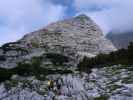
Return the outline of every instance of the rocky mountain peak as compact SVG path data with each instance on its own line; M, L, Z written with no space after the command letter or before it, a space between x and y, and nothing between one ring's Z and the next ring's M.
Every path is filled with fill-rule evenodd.
M76 15L75 19L83 19L90 20L92 19L88 16L84 14L81 14L77 16Z
M56 48L57 46L58 45L60 49L57 50L55 49L57 51L62 49L60 48L64 48L64 47L71 51L72 52L76 52L76 54L94 55L100 53L107 53L111 51L116 50L116 49L110 41L105 38L102 31L98 25L92 20L87 16L83 14L78 16L77 16L73 18L67 19L53 23L47 26L43 29L32 33L33 34L30 34L24 38L23 39L23 40L28 41L33 41L37 43L40 47L40 44L44 46L49 45L50 43L51 47L52 47ZM68 48L69 46L69 49Z
M53 23L47 26L46 29L50 30L51 31L64 32L68 34L69 32L69 34L76 33L78 34L79 32L83 34L88 33L90 33L89 31L94 31L90 34L94 33L92 34L95 34L96 32L97 36L99 36L103 35L101 30L99 26L92 20L91 19L91 18L83 14L72 18L71 18L56 22L57 23Z
M21 56L22 57L21 53L24 54L29 53L26 57L30 58L34 56L39 55L46 53L51 53L60 54L64 56L66 56L70 58L72 62L71 63L73 66L77 64L79 60L80 60L85 56L89 57L93 57L98 54L101 53L108 53L112 51L116 50L116 49L110 41L105 38L102 31L98 25L92 20L88 16L84 15L79 15L79 16L72 18L67 19L53 23L49 25L44 28L34 32L30 33L26 35L20 40L15 43L9 43L8 45L4 45L3 49L4 48L9 49L6 53L4 51L4 55L9 57L11 56L15 56L15 58L16 59L18 59L16 57L20 57L20 60L22 59ZM17 61L15 60L9 60L12 61ZM20 51L24 50L22 51L24 52L20 52ZM13 57L9 58L12 59ZM10 63L9 66L11 65Z

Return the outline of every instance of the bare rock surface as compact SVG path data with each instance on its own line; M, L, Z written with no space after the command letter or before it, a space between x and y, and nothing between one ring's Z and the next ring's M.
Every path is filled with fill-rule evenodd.
M127 69L126 69L121 65L117 65L115 66L106 67L100 68L96 68L92 69L92 71L89 75L85 73L65 74L62 75L58 74L52 74L47 76L46 79L42 80L38 80L34 77L27 77L13 76L11 80L0 84L0 100L54 100L52 99L59 100L132 100L133 98L133 77L132 79L133 74L132 69L131 71L132 66ZM47 81L52 80L55 82L60 80L61 79L62 81L60 90L59 88L58 90L55 83L54 88L56 88L56 92L54 89L48 89Z

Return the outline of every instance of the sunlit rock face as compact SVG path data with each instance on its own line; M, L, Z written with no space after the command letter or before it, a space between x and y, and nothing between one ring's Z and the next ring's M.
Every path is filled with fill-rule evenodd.
M84 56L93 57L98 54L101 53L108 53L112 51L116 50L116 49L111 42L104 37L102 32L98 25L86 15L81 15L79 16L54 23L53 23L42 29L38 31L32 33L25 36L21 41L25 43L29 42L29 43L31 42L38 45L40 47L46 48L44 49L46 50L47 48L47 51L52 52L60 53L68 56L77 61L81 58Z
M43 29L32 33L25 36L22 40L22 41L31 42L33 42L32 41L36 43L40 46L49 47L47 48L56 50L56 52L60 52L66 54L72 53L72 52L77 54L88 53L94 54L94 55L98 53L107 53L116 49L109 40L108 40L104 37L102 32L98 25L93 22L88 16L85 15L81 15L79 16L61 21L54 23L49 25Z

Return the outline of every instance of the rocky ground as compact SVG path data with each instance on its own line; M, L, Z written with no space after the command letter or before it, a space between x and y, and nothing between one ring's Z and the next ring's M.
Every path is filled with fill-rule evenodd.
M133 74L133 70L132 66L130 67L119 65L115 65L115 66L99 68L96 68L92 69L92 71L89 75L85 73L80 73L76 71L74 73L70 74L65 74L61 75L61 74L48 75L47 77L40 79L42 80L37 80L34 76L30 77L22 77L15 75L13 75L11 80L0 84L0 100L53 100L53 98L56 100L133 100L133 77L132 79ZM63 80L62 84L61 89L55 92L53 90L49 90L47 84L48 80L56 80L60 78ZM56 93L59 92L61 93Z

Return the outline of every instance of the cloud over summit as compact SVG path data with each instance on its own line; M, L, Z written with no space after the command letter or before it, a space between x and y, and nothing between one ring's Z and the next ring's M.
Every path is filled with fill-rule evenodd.
M114 31L119 32L133 31L133 9L132 11L133 7L133 0L75 0L75 1L74 5L78 12L83 12L90 16L103 28L104 32Z
M103 29L104 33L109 33L107 32L114 31L119 33L122 32L133 31L133 0L0 0L0 45L6 42L15 41L20 38L25 34L38 29L52 22L63 19L64 18L77 15L77 14L84 13L91 17L99 26Z

